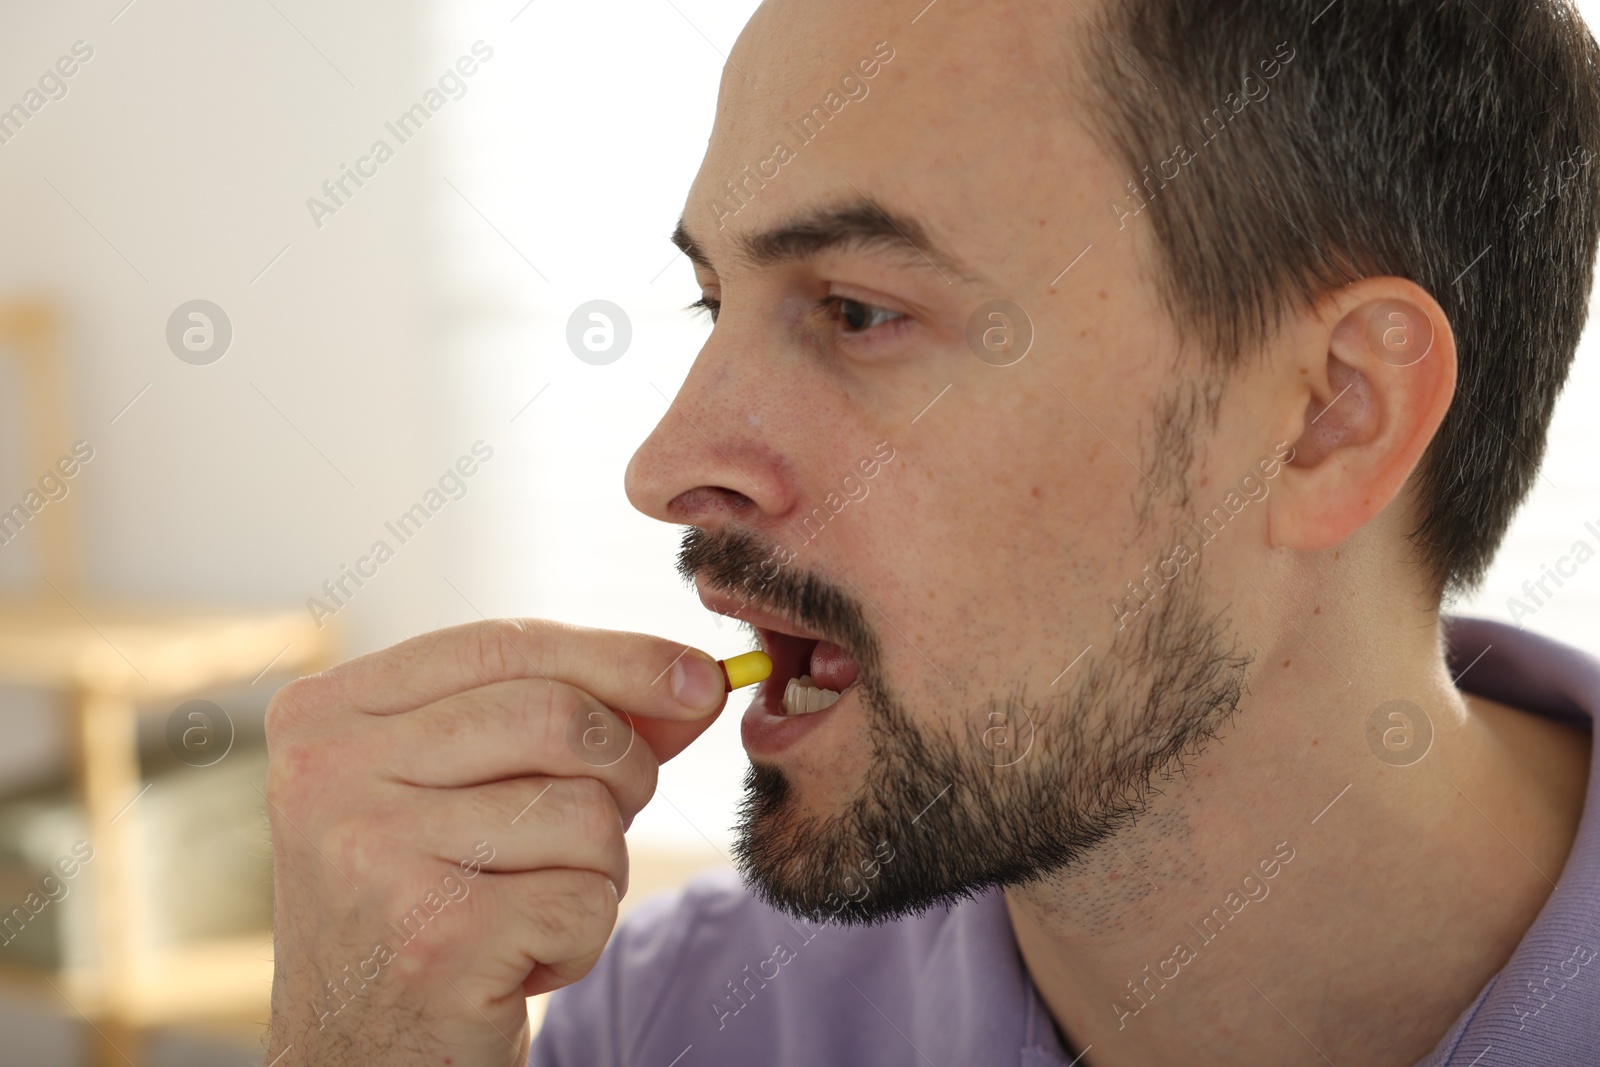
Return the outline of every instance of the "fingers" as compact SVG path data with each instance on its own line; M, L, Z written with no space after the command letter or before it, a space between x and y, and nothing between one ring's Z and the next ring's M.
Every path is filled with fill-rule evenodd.
M414 847L446 863L457 863L467 857L489 855L480 865L484 872L510 873L555 868L593 871L610 879L619 897L627 893L628 857L621 814L606 786L592 778L529 777L502 781L466 789L427 790L424 796L404 801L419 813L414 826ZM479 849L482 841L493 851Z
M519 914L530 958L552 972L552 977L564 984L574 981L594 965L615 924L619 898L614 888L601 876L589 871L556 869L509 877L529 879L540 895L519 897L520 907L512 906Z
M512 1037L527 1020L520 997L564 986L588 973L604 948L629 878L624 826L654 793L659 759L675 754L715 720L726 698L720 669L706 654L651 637L589 630L532 621L465 625L418 638L283 688L269 704L265 723L271 761L265 790L273 827L277 904L274 1024L279 1032L318 1033L325 997L320 978L355 957L359 974L376 967L389 976L378 993L430 1022L410 1035L426 1042L429 1053L472 1048L500 1054L496 1042L520 1052ZM369 1012L344 1025L371 1022L380 1038L382 1014Z
M411 910L395 913L377 935L385 952L375 962L388 974L391 993L395 984L415 985L416 990L398 1000L413 1010L429 997L436 997L439 1017L473 1023L473 1015L459 1010L472 1005L479 1018L509 1014L504 1003L511 996L526 1019L520 997L559 988L583 977L597 961L616 923L618 894L608 877L595 871L557 868L513 873L478 872L472 878L448 876L457 892L447 897L437 892L421 898ZM516 1032L502 1021L493 1028L502 1035Z
M587 974L599 957L615 924L618 905L617 891L605 876L588 870L550 869L519 873L482 873L479 880L485 910L500 920L497 938L508 950L496 955L502 971L486 967L479 977L493 988L522 987L524 994L531 996L570 984Z
M656 784L657 762L650 746L637 738L629 717L619 716L592 697L573 686L534 679L496 683L446 697L407 714L382 720L376 763L390 778L415 785L449 788L535 775L596 777L608 785L620 809L630 816L646 803ZM684 723L699 732L704 725Z
M512 619L472 623L422 635L293 684L323 694L328 690L345 706L371 714L393 714L431 703L451 694L504 681L534 679L563 683L589 692L606 705L634 715L684 720L701 718L722 707L726 693L720 666L706 653L650 635L583 628L542 620Z
M626 713L619 715L582 690L566 684L526 679L494 684L452 695L407 714L385 718L384 751L377 756L394 779L420 785L451 787L535 774L597 776L612 786L619 807L631 818L654 790L658 763L677 754L716 721L717 714L690 721L649 719Z

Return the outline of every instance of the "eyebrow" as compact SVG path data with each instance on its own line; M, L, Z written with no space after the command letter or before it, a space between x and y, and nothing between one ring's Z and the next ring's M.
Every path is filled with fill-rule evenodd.
M942 249L929 235L926 226L914 217L889 212L864 197L841 206L813 209L767 230L734 237L738 254L753 267L769 267L787 263L801 262L829 251L866 250L888 253L914 267L935 272L948 283L977 280L977 276L954 255ZM672 236L673 243L695 264L708 270L714 269L704 249L689 234L681 218Z

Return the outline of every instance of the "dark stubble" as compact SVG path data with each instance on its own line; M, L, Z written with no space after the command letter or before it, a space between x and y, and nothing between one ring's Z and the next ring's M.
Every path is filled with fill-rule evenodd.
M753 891L772 907L813 922L877 923L951 904L994 887L1023 885L1072 867L1147 809L1154 783L1171 774L1220 730L1240 702L1250 658L1231 644L1221 612L1206 613L1196 566L1166 588L1110 641L1106 652L1078 665L1065 692L1038 698L1019 682L954 719L914 715L883 676L880 643L855 598L813 573L772 565L770 548L746 532L689 529L680 552L678 570L832 640L854 656L860 669L855 688L866 714L871 756L867 778L841 811L821 816L799 811L788 776L774 765L752 763L735 829L734 860ZM994 746L996 724L1000 724L1010 748ZM1026 756L1011 755L1027 742Z

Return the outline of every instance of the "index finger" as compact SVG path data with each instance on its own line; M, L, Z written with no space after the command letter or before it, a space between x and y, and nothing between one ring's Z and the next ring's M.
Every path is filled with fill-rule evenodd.
M369 714L391 714L413 710L454 694L500 682L531 678L562 683L587 692L608 707L634 715L675 720L700 720L723 707L728 690L721 666L705 652L651 635L581 627L538 619L498 619L464 624L412 638L386 649L361 656L306 680L312 684L332 687L341 704Z

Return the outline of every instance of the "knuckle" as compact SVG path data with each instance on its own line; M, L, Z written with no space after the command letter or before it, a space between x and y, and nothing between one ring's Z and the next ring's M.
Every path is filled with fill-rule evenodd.
M392 874L398 853L395 841L391 840L391 827L382 816L351 812L336 818L321 834L321 851L338 870L358 885L376 884Z
M584 692L571 686L540 678L527 693L531 711L545 719L547 729L552 731L552 739L560 740L570 718L592 701Z
M568 745L568 732L581 704L581 695L571 687L544 679L529 680L520 693L521 711L525 716L541 752L555 752Z
M575 983L588 975L598 963L601 957L603 946L569 961L564 961L558 968L552 968L553 976L557 983L556 988Z
M644 683L661 676L684 651L684 647L655 637L644 635L629 635L628 639L619 642L614 652L616 664L620 677Z
M575 897L577 904L576 915L580 928L589 931L603 940L615 925L618 909L618 897L614 883L605 874L589 871L576 872L577 891Z
M291 734L311 717L317 705L315 698L316 684L312 677L301 677L293 680L277 689L267 706L264 723L266 738L269 746Z
M363 853L364 843L373 841L382 828L381 819L362 820L360 827L352 827L350 813L370 805L370 786L351 750L357 748L345 737L323 733L291 737L269 750L264 791L273 837L290 844L303 838L325 848L324 839L358 859Z
M615 841L609 846L607 859L615 896L619 899L626 895L630 884L631 874L630 855L624 838L619 834Z
M300 800L326 780L326 764L325 746L314 740L286 740L269 749L265 794L272 807L294 809Z
M612 642L607 657L618 678L632 679L649 670L654 664L654 671L643 676L651 679L667 662L664 658L660 664L655 664L654 649L650 641L624 637Z
M620 815L613 799L604 784L594 778L575 778L568 780L565 789L565 802L562 808L564 829L575 838L586 841L603 841L622 832Z
M358 884L370 884L375 873L381 882L386 864L392 866L396 856L383 815L368 814L339 783L346 777L339 765L339 745L329 740L320 738L289 743L269 756L265 793L274 846L291 854L306 853L306 860L314 865L326 862ZM321 857L317 859L306 852L307 846Z
M545 937L565 943L603 944L615 922L617 907L617 896L609 878L596 872L575 870L565 872L552 892L542 900L532 914L532 920Z
M619 779L619 792L630 818L645 807L655 794L659 776L659 762L647 744L634 745L634 751L630 753L631 760Z
M531 644L527 627L520 619L490 619L472 627L470 638L461 645L462 668L468 672L502 678L518 677L526 673L531 662L524 647Z

